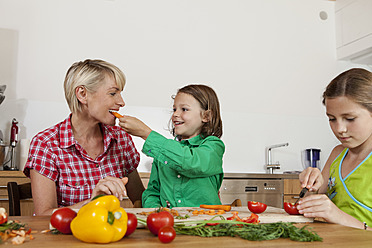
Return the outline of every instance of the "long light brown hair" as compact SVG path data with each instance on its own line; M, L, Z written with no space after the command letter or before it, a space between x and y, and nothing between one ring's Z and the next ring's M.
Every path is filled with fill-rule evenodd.
M183 93L188 94L192 96L199 102L201 107L209 116L209 121L203 124L201 131L201 134L203 138L210 136L215 136L219 138L221 137L223 132L222 127L222 121L220 113L220 108L219 101L217 95L214 90L210 87L206 85L198 84L192 84L184 87L178 90L177 93ZM173 135L175 135L173 122L170 122L171 126L171 131ZM172 96L173 100L176 96Z
M334 98L338 97L343 96L347 97L364 107L372 113L372 74L370 71L360 68L353 68L342 73L332 80L326 88L325 92L323 94L323 103L324 105L327 98Z

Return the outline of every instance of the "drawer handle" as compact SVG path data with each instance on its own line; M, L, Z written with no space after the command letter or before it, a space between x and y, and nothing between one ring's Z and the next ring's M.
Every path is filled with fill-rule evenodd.
M6 198L0 198L0 201L8 201L10 199Z
M7 188L7 186L1 185L0 184L0 188Z
M295 199L299 199L301 197L297 196L294 196L291 198Z

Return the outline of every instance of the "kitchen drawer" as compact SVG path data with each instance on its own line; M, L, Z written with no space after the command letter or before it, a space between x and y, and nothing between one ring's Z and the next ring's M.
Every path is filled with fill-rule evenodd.
M302 188L301 189L301 185L299 179L284 179L284 194L299 194Z
M25 176L22 171L0 171L0 207L1 207L5 208L8 213L9 211L9 203L8 198L7 183L10 182L17 182L18 184L22 184L31 182L30 179ZM21 215L25 216L29 216L33 215L34 211L33 200L31 199L27 199L25 200L21 200Z

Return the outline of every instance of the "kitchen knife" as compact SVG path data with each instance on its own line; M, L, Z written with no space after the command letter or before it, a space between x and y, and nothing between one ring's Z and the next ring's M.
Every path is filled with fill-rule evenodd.
M294 204L298 204L297 203L300 199L304 197L304 196L308 191L309 190L305 187L304 187L299 194L299 197Z

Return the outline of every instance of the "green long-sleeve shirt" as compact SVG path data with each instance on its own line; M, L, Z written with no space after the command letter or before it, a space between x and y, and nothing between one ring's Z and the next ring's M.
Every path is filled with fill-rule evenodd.
M154 158L151 171L150 179L147 187L142 196L142 205L146 208L155 208L161 206L166 207L168 201L171 207L194 207L203 204L221 204L218 194L223 178L222 158L225 150L224 143L217 137L213 136L209 136L203 139L200 135L187 140L180 141L168 139L153 130L144 143L142 150L146 155Z

